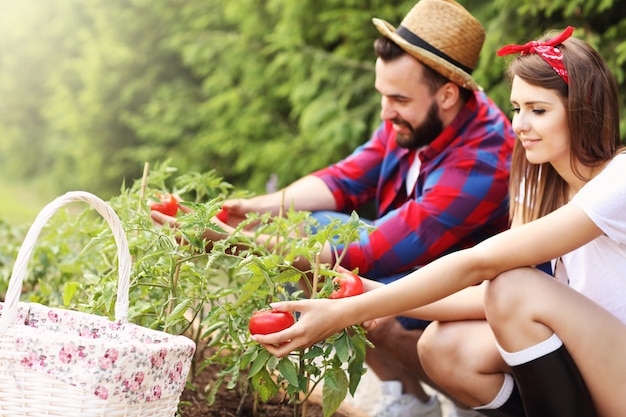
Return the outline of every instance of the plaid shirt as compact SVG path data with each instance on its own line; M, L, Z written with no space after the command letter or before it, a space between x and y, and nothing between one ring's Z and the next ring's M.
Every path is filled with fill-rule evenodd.
M476 92L454 120L431 145L417 151L398 147L391 122L385 122L376 130L371 139L342 161L313 173L325 182L335 197L337 210L348 213L375 199L378 218L373 222L377 229L370 233L362 233L360 239L346 246L336 246L339 253L345 252L342 265L350 269L359 267L359 273L372 278L379 278L412 270L450 252L472 246L508 227L508 176L514 136L509 120L483 92ZM422 161L419 176L411 193L407 196L405 178L416 156Z

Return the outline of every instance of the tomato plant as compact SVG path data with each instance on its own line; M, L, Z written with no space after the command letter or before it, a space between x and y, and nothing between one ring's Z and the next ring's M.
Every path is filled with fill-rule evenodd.
M363 293L363 284L361 279L358 275L347 269L338 265L336 269L342 275L332 278L334 290L329 296L329 298L334 299L355 296Z
M190 337L199 345L189 377L209 366L219 366L221 378L206 393L207 403L212 403L220 387L227 383L231 389L240 384L252 389L259 407L282 391L294 410L306 410L304 404L315 387L324 383L323 406L325 415L330 416L337 409L348 393L354 394L363 372L367 340L361 326L353 326L309 348L301 349L279 360L250 338L250 317L273 301L302 299L301 283L316 297L327 297L332 291L332 278L338 274L330 265L316 263L316 256L327 241L332 240L345 245L357 238L363 224L356 215L349 222L318 227L315 234L307 233L308 223L314 221L309 213L289 209L281 216L266 214L249 214L226 239L214 242L209 252L202 232L216 226L214 221L225 200L249 196L246 191L232 191L231 186L211 172L186 174L172 179L173 169L167 166L153 166L146 181L138 181L107 201L123 222L133 260L129 298L132 302L127 319L136 324ZM64 307L113 317L117 284L115 279L116 247L105 221L87 208L79 213L62 211L51 219L46 232L40 236L31 267L34 275L24 283L25 299L55 307ZM156 196L171 186L191 210L177 219L178 228L166 227L153 223L144 196ZM3 230L0 223L0 248L4 254L15 254L21 243L21 239L11 239L13 231ZM258 243L239 231L252 225L256 233L277 237L272 247ZM10 275L5 258L0 257L0 299ZM308 259L312 269L303 271L294 267L294 260L300 257ZM159 204L173 206L175 201L169 193ZM84 248L77 258L74 248ZM179 244L182 236L187 244ZM236 246L243 249L231 251ZM309 281L314 276L320 280Z
M160 199L160 203L155 203L151 204L150 209L158 211L169 216L175 216L178 211L178 201L174 195L170 194L159 194L156 196Z
M292 313L287 312L267 309L265 310L259 310L254 312L251 317L249 323L249 330L251 334L268 334L278 332L288 328L296 322L295 321Z

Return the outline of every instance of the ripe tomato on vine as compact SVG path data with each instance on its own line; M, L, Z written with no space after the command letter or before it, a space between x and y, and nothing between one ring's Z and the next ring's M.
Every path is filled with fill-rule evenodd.
M355 296L364 292L362 280L358 275L347 269L339 265L338 265L336 269L341 275L333 278L332 280L334 289L328 298L334 299Z

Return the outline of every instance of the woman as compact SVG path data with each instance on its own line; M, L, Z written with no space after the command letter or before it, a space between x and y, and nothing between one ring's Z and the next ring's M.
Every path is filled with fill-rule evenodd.
M433 324L423 337L420 354L430 377L453 396L488 416L587 416L620 417L625 415L626 361L621 356L626 350L626 214L626 154L620 146L617 84L603 60L587 43L571 37L572 27L549 41L504 47L498 54L519 53L510 65L513 126L518 138L514 153L511 178L513 228L473 247L445 256L393 283L354 297L338 300L307 300L275 304L273 308L302 313L293 327L275 334L253 338L279 357L297 348L313 344L350 325L396 314L446 321ZM464 314L443 313L454 299L483 288L485 320L460 321ZM450 346L450 340L467 342L451 357L452 365L428 361L428 352L436 346ZM553 260L556 280L530 265L536 265ZM473 373L448 374L449 368L465 370L473 367ZM482 349L475 355L468 354L474 346ZM471 319L477 319L475 298Z

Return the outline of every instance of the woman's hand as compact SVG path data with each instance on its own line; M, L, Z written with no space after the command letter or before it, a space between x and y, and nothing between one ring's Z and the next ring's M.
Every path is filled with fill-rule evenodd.
M272 303L271 307L276 310L291 312L299 312L300 316L294 325L280 332L264 335L252 335L251 339L261 344L274 356L283 357L297 349L311 346L316 343L321 341L351 325L340 312L346 305L346 299L333 300L329 299L312 299L288 302Z

